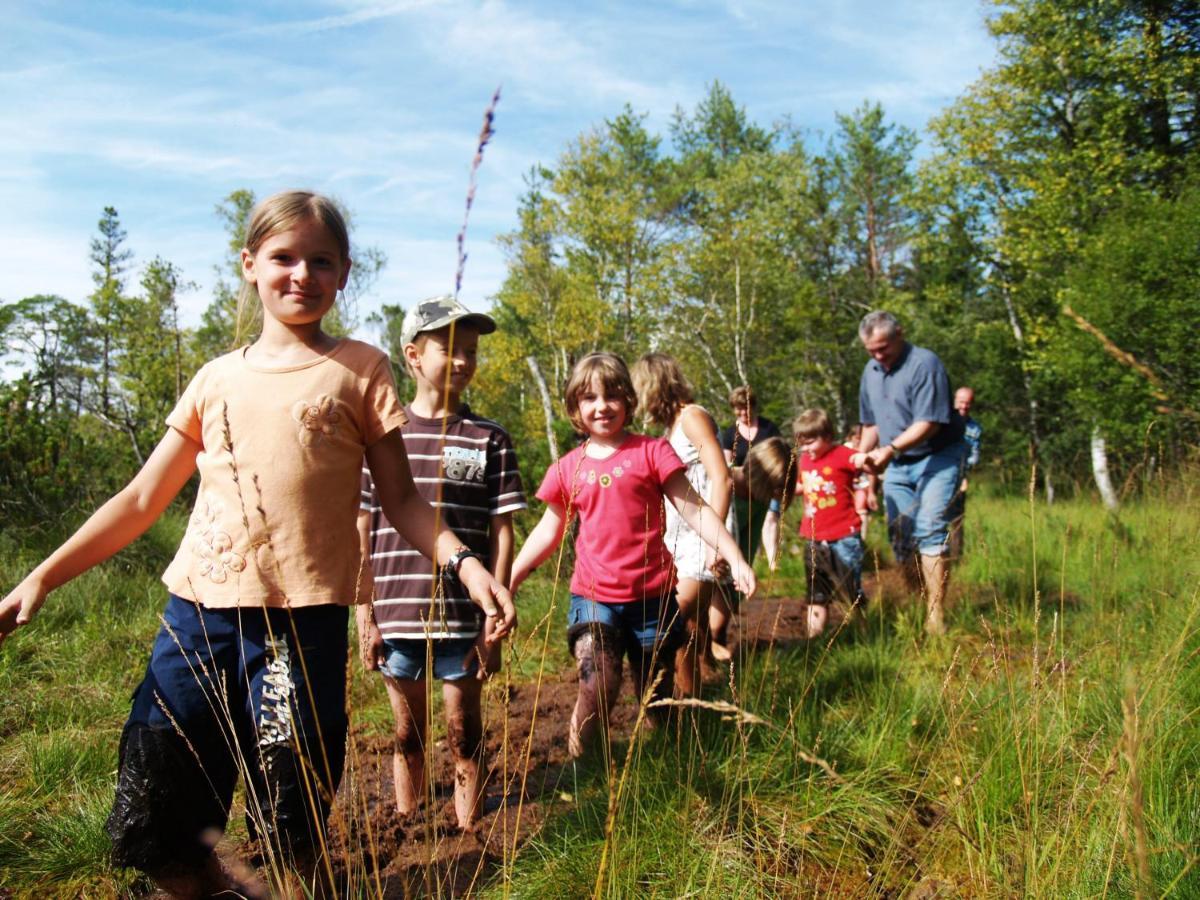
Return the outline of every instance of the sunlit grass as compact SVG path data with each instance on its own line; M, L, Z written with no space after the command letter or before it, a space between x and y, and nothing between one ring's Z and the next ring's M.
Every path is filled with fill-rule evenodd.
M674 725L657 733L613 736L612 775L602 759L567 769L553 814L479 889L490 896L605 896L895 896L925 884L970 897L1131 897L1145 875L1144 896L1200 896L1200 593L1200 552L1194 545L1200 514L1182 482L1176 493L1129 505L1117 525L1083 500L1046 508L1019 498L974 497L969 511L967 559L956 572L948 639L931 643L922 636L919 611L889 579L884 598L837 638L738 654L731 683L709 693L762 720L727 721L717 710L682 711ZM35 625L16 634L0 652L0 822L0 883L22 895L123 893L136 883L108 866L103 822L111 799L119 731L159 621L162 555L177 541L184 519L173 515L157 526L144 559L133 552L57 592ZM565 641L566 572L558 581L543 573L519 596L521 631L505 653L506 670L484 693L490 729L497 730L507 684L532 692L571 668ZM354 662L351 701L356 734L387 738L392 718L378 681ZM763 578L768 594L796 596L803 585L799 559L786 554L781 572ZM0 574L10 584L36 557L6 539ZM506 774L520 775L525 734L510 732ZM535 727L565 736L566 723L542 716ZM625 785L609 824L610 792L623 773ZM365 872L354 880L356 896L374 895ZM608 824L612 833L603 873L599 869Z

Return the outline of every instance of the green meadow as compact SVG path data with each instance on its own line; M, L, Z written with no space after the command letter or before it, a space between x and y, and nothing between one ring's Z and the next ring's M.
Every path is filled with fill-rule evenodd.
M1200 522L1193 480L1180 480L1109 518L1092 502L974 496L969 511L966 559L956 572L948 638L925 639L917 605L888 573L877 579L866 614L821 639L740 649L727 680L704 694L711 708L685 710L662 731L616 732L610 753L565 771L559 795L533 833L481 875L473 890L494 897L1200 897L1200 550L1195 539ZM111 798L120 727L146 659L164 595L157 578L183 530L183 515L171 515L117 559L57 592L35 622L0 648L0 884L15 896L140 895L148 884L109 867L103 825ZM519 597L523 629L493 690L559 680L569 663L563 643L565 582L543 572ZM383 694L355 665L352 707L359 735L387 737L390 717ZM55 534L2 537L0 579L11 585ZM801 595L804 575L797 557L785 552L779 572L761 572L764 598ZM386 894L389 886L364 872L346 890L355 896ZM536 727L564 734L566 722L542 716ZM365 844L374 840L368 827L356 830Z

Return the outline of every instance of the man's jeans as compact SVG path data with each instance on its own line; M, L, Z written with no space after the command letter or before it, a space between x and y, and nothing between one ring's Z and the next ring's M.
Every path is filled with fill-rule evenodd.
M884 473L883 481L885 506L892 548L898 562L905 562L916 552L926 556L944 555L947 551L950 527L954 514L954 503L962 478L967 450L966 441L960 441L913 461L894 460Z

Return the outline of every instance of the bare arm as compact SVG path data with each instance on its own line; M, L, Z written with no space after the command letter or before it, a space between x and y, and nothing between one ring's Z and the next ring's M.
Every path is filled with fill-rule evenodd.
M372 592L365 598L361 598L355 612L361 662L367 671L378 670L382 653L383 639L375 619L373 603L374 596L372 576ZM370 513L360 509L357 520L362 565L370 569Z
M719 443L716 426L710 415L697 406L692 405L685 408L681 415L681 423L685 436L697 448L701 462L712 486L711 495L707 501L718 518L724 522L728 512L732 496L732 481L727 460L732 458L732 454L722 450Z
M436 563L448 560L462 543L451 530L441 525L434 510L418 493L413 482L400 429L394 429L367 449L366 456L386 517L413 547ZM486 615L499 617L493 634L495 639L501 638L516 626L516 614L509 591L493 577L478 559L468 558L462 564L458 573L459 580Z
M161 514L195 471L197 455L203 447L176 429L170 427L142 468L126 486L103 505L61 546L32 572L0 602L0 642L18 627L27 624L44 602L49 592L110 557L142 535Z
M514 538L513 533L512 512L491 516L489 527L489 556L492 574L500 584L508 586L512 567ZM475 655L480 661L476 677L480 680L485 680L500 671L502 661L499 644L492 636L494 629L494 619L485 617L476 648ZM468 656L463 665L467 667L472 656Z
M525 579L548 558L561 541L567 524L567 516L563 507L554 503L549 503L542 517L527 538L519 552L513 567L511 581L512 591L517 591Z
M894 458L935 435L941 427L937 422L919 420L912 423L889 444L864 454L861 463L868 471L877 473L883 471ZM878 430L872 426L874 443L878 442ZM863 438L865 442L867 429L865 427ZM855 465L861 464L855 461Z
M490 520L489 535L489 554L491 562L491 571L496 580L502 584L507 584L512 571L514 543L513 520L512 513L508 512L492 516Z
M753 571L742 555L736 541L708 505L696 495L683 469L679 469L669 477L663 486L665 496L675 507L684 520L704 541L715 549L730 565L737 588L749 598L755 592L756 584Z

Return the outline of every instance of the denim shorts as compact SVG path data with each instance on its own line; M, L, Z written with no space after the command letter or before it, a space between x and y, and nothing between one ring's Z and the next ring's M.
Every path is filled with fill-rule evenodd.
M568 642L572 649L578 637L597 626L619 641L618 652L636 653L658 649L660 654L672 651L683 643L686 638L674 591L665 597L631 601L624 603L602 603L572 593L568 616Z
M807 589L807 598L811 603L826 604L838 599L852 603L862 603L862 569L865 552L865 545L860 535L852 534L841 539L829 541L807 541L805 549L805 558Z
M954 501L961 483L967 450L966 442L960 441L938 451L911 461L897 460L892 462L884 473L883 484L885 505L891 542L897 561L906 561L916 552L928 556L944 555L947 551L950 525L954 517Z
M457 639L384 639L383 662L380 670L383 674L396 679L418 681L424 679L429 658L428 653L432 650L433 678L444 681L454 681L476 676L480 662L475 651L476 638Z

